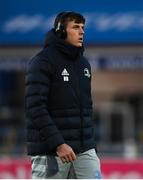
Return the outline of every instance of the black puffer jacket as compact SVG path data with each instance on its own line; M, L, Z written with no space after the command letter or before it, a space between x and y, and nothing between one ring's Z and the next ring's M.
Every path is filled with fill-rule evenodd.
M39 53L30 61L29 66L27 73L26 80L26 95L25 99L26 103L27 131L27 139L28 155L35 155L54 154L56 151L56 147L61 144L66 143L71 146L76 153L82 152L95 147L93 126L92 117L91 85L91 71L90 66L87 60L82 56L83 52L83 48L80 48L67 44L62 40L55 36L54 32L51 30L48 34L46 47Z

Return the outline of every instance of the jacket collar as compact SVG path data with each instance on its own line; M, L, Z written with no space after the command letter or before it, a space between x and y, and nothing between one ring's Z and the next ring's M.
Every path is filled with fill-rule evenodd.
M73 60L75 60L79 58L83 55L84 49L83 45L82 47L77 47L72 45L68 43L56 36L56 34L55 34L53 29L51 30L47 33L47 35L45 40L45 44L44 47L46 47L50 46L54 47L61 52L70 59Z

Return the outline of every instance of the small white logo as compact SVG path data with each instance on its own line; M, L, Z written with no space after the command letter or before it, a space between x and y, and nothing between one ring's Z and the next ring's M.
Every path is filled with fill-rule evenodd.
M62 72L62 76L69 76L69 74L65 68L64 69Z
M69 81L69 74L65 68L63 69L65 70L63 70L61 75L63 76L63 80L65 81Z
M69 81L69 77L67 76L63 76L64 80L65 81Z
M84 75L88 77L89 79L90 77L91 76L89 71L86 67L84 70Z

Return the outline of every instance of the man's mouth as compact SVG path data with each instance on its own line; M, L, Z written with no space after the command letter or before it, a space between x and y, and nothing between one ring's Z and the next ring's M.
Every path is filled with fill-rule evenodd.
M79 42L83 42L83 38L79 38Z

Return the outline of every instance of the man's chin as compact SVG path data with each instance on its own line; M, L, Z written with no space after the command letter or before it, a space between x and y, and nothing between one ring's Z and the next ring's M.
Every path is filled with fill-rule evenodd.
M81 43L79 43L75 46L78 47L82 47L83 44Z

